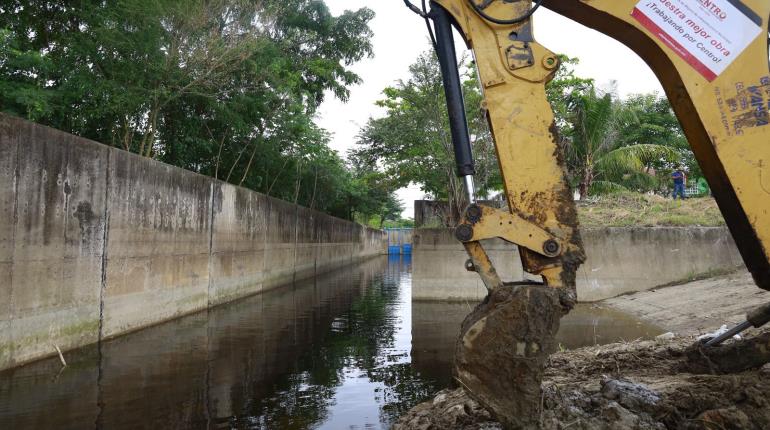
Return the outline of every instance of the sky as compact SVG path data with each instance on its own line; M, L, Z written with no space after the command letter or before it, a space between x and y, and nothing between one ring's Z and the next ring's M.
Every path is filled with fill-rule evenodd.
M317 119L318 124L332 133L331 147L344 157L348 149L354 147L358 132L370 117L383 116L383 111L373 103L382 98L382 89L394 85L398 80L408 78L408 68L422 52L431 49L424 21L405 7L402 0L325 0L333 15L338 15L349 9L368 7L377 14L370 25L374 33L373 39L374 57L360 62L351 67L363 80L362 84L352 87L350 98L346 104L330 95L320 108ZM609 87L611 82L616 82L618 93L622 96L635 93L663 92L662 88L648 66L634 53L619 42L541 7L534 15L535 39L553 52L579 58L581 62L575 68L579 76L594 79L600 87ZM416 185L397 192L405 207L403 218L413 218L413 200L424 198L424 194Z

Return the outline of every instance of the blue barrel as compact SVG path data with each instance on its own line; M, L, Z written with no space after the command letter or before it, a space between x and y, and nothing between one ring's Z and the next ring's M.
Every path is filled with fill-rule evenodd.
M401 240L401 250L402 254L409 255L412 253L413 233L413 229L402 229Z
M388 253L397 255L401 253L400 236L400 231L397 229L386 229L388 237Z
M412 251L412 228L391 228L386 230L388 237L388 254L394 254L411 255Z

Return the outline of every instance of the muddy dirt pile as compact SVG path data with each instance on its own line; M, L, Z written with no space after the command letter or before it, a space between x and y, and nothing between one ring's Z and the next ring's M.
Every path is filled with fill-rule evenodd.
M757 364L753 369L731 374L719 374L719 366L712 366L699 350L691 348L695 341L693 336L665 341L643 341L607 345L557 353L550 357L544 379L540 418L541 428L551 430L568 429L770 429L770 364ZM493 429L502 428L486 410L459 389L442 391L431 400L412 409L394 425L393 430L418 429ZM764 339L758 348L770 350L770 329L760 333Z

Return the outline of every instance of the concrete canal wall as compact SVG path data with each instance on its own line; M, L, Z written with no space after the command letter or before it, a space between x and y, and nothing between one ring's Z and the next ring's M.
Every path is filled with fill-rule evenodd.
M727 228L688 227L684 228L623 228L583 229L582 234L588 259L578 272L577 279L578 299L585 302L597 301L631 292L647 290L662 285L702 275L732 270L744 265ZM449 229L417 229L414 233L413 264L413 300L479 301L485 297L486 291L477 274L464 270L467 254ZM519 281L525 278L516 247L496 238L484 244L504 281Z
M67 350L132 331L339 267L369 256L386 253L386 240L384 233L205 177L0 113L0 370L56 353L55 346Z

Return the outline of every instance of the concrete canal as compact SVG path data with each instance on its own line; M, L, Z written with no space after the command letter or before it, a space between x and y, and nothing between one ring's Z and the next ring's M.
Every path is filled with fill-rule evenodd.
M64 354L69 366L62 368L58 358L50 358L0 373L0 429L56 428L61 429L209 428L330 429L353 428L388 428L401 414L451 384L450 364L456 330L472 303L412 303L410 255L380 257L192 315ZM622 314L586 305L565 320L560 340L564 348L654 336L661 331L633 320Z

